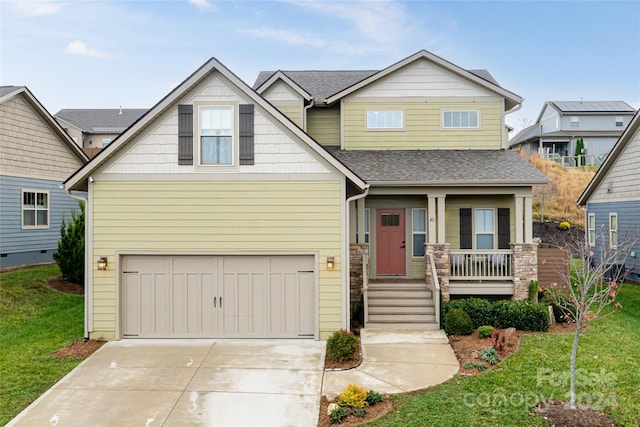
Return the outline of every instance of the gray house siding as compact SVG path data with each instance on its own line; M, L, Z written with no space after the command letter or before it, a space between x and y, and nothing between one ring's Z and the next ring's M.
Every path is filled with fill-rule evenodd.
M594 247L595 259L598 259L599 254L598 250L602 247L603 243L608 244L609 236L609 213L617 213L618 217L618 228L619 242L622 243L640 237L640 200L636 201L602 202L591 202L587 204L587 219L589 214L595 214L596 236L596 246ZM635 243L633 250L635 257L627 256L624 262L627 269L628 274L627 278L634 281L640 281L640 241Z
M71 210L79 210L78 202L67 195L65 191L58 188L61 182L49 180L6 176L0 176L0 268L47 262L53 262L52 255L57 249L57 243L59 239L62 217L69 218ZM49 191L49 227L42 229L22 229L22 189Z

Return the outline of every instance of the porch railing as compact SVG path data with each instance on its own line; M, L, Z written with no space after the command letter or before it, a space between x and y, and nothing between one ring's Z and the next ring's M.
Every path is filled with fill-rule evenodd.
M364 324L366 328L368 321L368 290L369 276L368 278L369 270L369 259L368 254L363 251L362 257L362 268L363 288L362 293L363 291L363 300L364 320Z
M431 275L433 282L433 290L432 297L434 302L435 316L435 322L440 328L440 285L439 281L435 262L433 254L428 254L429 262L429 267L431 270Z
M450 274L450 280L513 280L512 265L512 254L511 250L450 250L449 256Z

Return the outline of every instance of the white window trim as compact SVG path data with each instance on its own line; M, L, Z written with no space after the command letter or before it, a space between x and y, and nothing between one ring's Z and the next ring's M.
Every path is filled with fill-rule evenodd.
M365 130L374 132L385 131L405 131L405 109L365 109ZM369 127L368 114L371 112L381 113L385 113L389 112L392 113L399 112L401 115L402 126L397 128L393 127Z
M196 146L194 152L197 153L197 164L196 168L199 170L212 170L237 169L239 161L239 108L237 102L223 102L219 103L213 102L194 102L194 138L194 143ZM202 164L201 159L201 110L207 108L230 108L232 120L232 155L231 164Z
M20 212L21 220L21 228L29 230L40 229L50 229L50 218L51 202L49 190L23 189L22 188L21 194L21 198L20 202L21 208ZM46 194L47 198L47 225L24 225L24 193L35 193L35 201L36 205L34 214L35 216L35 220L37 223L37 193Z
M474 208L473 213L473 244L473 248L477 250L477 235L493 235L493 249L485 249L488 250L494 250L497 246L497 231L496 233L497 225L497 218L496 209L491 207L477 207L479 208ZM476 216L476 212L479 210L491 210L493 219L493 232L489 233L485 232L479 233L477 231Z
M614 249L617 248L618 244L619 234L619 218L617 212L610 212L609 215L609 221L608 225L609 233L609 244L610 248ZM612 244L613 231L611 228L611 220L614 216L616 220L616 227L615 231L616 237L616 245Z
M624 127L624 118L621 116L616 116L614 120L614 123L615 127Z
M591 247L595 246L595 242L596 238L595 213L590 213L588 214L587 225L587 233L588 243Z
M108 146L112 141L112 139L110 138L102 138L102 148L104 148Z
M480 110L470 109L441 109L440 118L440 124L441 130L446 131L475 131L481 129L481 114ZM445 122L444 117L446 112L475 112L477 115L477 126L473 127L445 127Z
M360 229L359 216L356 211L355 219L356 243L370 243L370 229L371 225L370 216L370 208L364 208L364 214L365 222L363 225L364 230L363 231L364 238L364 242L359 242L358 238Z
M570 119L570 127L573 128L579 128L580 122L580 117L578 116L571 116ZM575 127L574 125L575 122Z
M425 235L425 242L427 242L427 208L413 208L411 212L412 213L411 218L411 252L412 258L423 259L425 255L414 255L414 235ZM414 212L418 210L424 211L424 216L425 220L424 227L424 231L416 231L413 229L414 223Z

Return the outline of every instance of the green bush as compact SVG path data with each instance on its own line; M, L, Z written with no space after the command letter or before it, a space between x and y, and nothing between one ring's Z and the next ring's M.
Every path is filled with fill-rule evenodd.
M529 285L528 294L528 301L533 303L538 302L539 284L539 282L535 280L531 280Z
M373 390L369 390L366 396L366 400L369 406L372 406L383 401L383 396L379 393Z
M466 312L459 308L455 308L447 313L445 320L445 332L449 335L470 335L473 331L473 324L470 317Z
M357 337L350 332L343 330L338 330L327 341L327 353L330 359L337 362L341 362L347 360L353 360L358 350L359 345Z
M495 303L493 307L493 311L495 318L494 326L498 328L506 328L513 327L519 330L536 331L547 331L549 328L549 321L548 310L544 304L536 303L531 303L524 301L503 300Z
M79 202L80 211L79 213L74 210L71 211L71 219L67 222L63 216L60 232L60 237L57 251L53 254L53 258L57 263L61 271L63 277L70 282L84 285L85 255L84 249L85 245L85 219L84 204Z
M340 394L338 401L338 405L348 407L361 408L367 405L367 391L362 387L355 384L349 384L345 390Z
M469 369L477 369L478 371L482 371L486 370L486 366L480 363L471 362L467 362L464 364L464 368Z
M497 351L492 347L488 347L481 352L480 359L489 363L493 365L497 364L499 360L498 357Z
M564 222L560 222L559 227L560 230L569 230L571 225L570 224L568 221L562 221Z
M333 409L329 415L329 416L331 420L332 424L339 424L342 420L346 418L350 415L350 411L349 409L344 407L339 406L334 409Z
M488 325L483 325L478 328L478 334L479 338L486 338L490 337L493 333L494 329L492 326Z
M352 409L352 414L357 417L360 418L362 418L366 416L368 412L368 409L365 407L358 407Z
M479 298L467 298L463 299L453 300L443 303L442 308L441 315L443 319L446 318L446 314L451 310L457 308L461 309L467 313L471 319L475 329L483 325L488 325L493 324L492 304L488 300Z

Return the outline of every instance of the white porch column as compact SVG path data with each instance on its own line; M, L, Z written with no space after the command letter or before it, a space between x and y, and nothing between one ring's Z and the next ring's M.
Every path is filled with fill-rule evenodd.
M429 195L428 200L428 207L427 222L428 230L427 243L436 243L436 198Z
M356 200L356 206L357 204L356 213L358 220L358 226L356 231L357 237L357 243L365 243L365 198L361 198Z
M524 243L533 243L532 216L532 195L524 196Z
M519 195L514 195L515 209L514 219L515 223L515 238L514 243L523 243L524 234L523 233L524 229L523 218L523 197Z
M437 197L437 209L438 213L437 218L437 243L441 244L446 243L445 236L445 195Z

